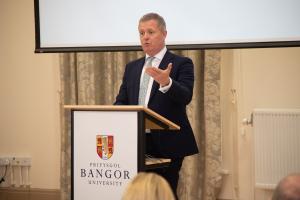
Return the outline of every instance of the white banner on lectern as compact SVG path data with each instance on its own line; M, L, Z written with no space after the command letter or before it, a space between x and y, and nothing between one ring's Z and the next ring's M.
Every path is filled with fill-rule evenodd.
M127 184L137 173L138 160L137 155L137 137L138 127L137 112L117 111L74 111L73 126L73 146L73 194L74 200L93 200L99 199L120 200Z

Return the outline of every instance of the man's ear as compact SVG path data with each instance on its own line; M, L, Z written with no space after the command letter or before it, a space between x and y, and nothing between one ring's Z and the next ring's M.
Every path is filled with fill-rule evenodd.
M167 33L167 31L164 31L163 34L166 39Z

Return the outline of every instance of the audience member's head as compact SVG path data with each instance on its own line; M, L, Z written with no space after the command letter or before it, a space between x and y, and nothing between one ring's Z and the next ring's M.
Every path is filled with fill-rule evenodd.
M272 200L300 200L300 174L292 174L284 178L280 181L275 189L274 194L273 192Z
M157 174L153 173L140 172L129 184L126 189L124 194L122 200L175 200L174 196L170 187L168 183L164 178Z

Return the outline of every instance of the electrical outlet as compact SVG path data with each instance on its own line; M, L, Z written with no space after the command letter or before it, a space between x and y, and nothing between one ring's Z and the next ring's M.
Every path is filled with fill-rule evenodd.
M27 167L31 166L31 157L22 157L20 161L22 167L23 166L27 166Z
M12 157L11 160L11 165L14 166L19 166L20 165L20 161L19 158L15 157Z
M14 166L27 166L27 167L31 166L31 157L12 157L11 161L11 165Z
M10 164L10 160L9 157L0 157L0 166L6 166Z
M0 156L0 166L5 166L9 165L14 166L25 166L30 167L31 165L31 157L18 157L8 156L4 157Z

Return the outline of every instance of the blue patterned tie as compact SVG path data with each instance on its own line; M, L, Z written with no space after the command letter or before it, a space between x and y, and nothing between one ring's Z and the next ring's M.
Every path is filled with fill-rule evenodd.
M147 92L149 82L150 78L150 76L145 72L144 71L143 80L142 78L140 82L139 95L139 105L145 105L145 100ZM154 59L154 57L148 57L145 65L143 66L145 67L152 66L152 62Z

